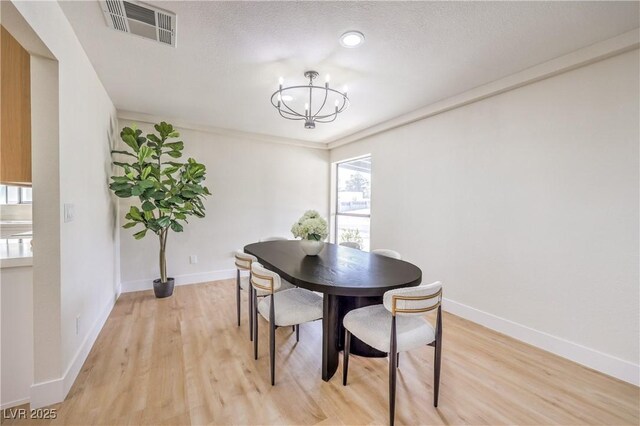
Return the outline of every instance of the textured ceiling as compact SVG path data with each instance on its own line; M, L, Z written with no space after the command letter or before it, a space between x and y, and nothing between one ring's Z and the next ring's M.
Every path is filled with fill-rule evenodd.
M109 29L97 1L61 2L62 7L117 108L182 120L203 125L319 142L328 142L394 117L638 27L639 2L203 2L147 2L177 13L177 49ZM302 72L308 69L331 74L331 82L340 87L348 83L351 107L331 124L318 124L315 130L304 129L302 122L283 120L268 101L281 75L289 83L304 83ZM366 42L357 49L345 49L338 42L339 35L351 28L365 33Z

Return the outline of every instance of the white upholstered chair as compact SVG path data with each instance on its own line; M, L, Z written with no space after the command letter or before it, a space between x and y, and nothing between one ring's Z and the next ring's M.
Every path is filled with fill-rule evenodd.
M371 254L372 253L400 260L402 259L402 256L396 251L388 249L376 249L371 251Z
M269 331L271 384L275 385L275 328L286 326L295 326L296 340L299 341L299 324L313 321L323 318L323 301L322 297L308 290L296 288L278 291L282 285L281 277L276 273L265 268L261 264L254 262L251 268L251 282L254 289L254 334L253 338L254 344L254 358L258 359L258 313L269 322ZM259 291L267 292L268 296L263 298L258 304L255 294Z
M360 244L359 244L356 242L343 242L339 244L339 245L343 246L360 250L361 249Z
M434 406L437 407L438 401L442 343L442 322L441 313L442 285L440 281L430 284L387 291L384 295L382 305L373 305L353 310L346 314L343 321L345 329L345 344L343 370L343 386L347 384L351 334L377 350L389 353L389 400L390 424L394 425L395 411L396 372L399 353L429 345L434 347ZM424 318L422 314L437 309L435 328Z
M241 291L244 290L248 291L248 308L249 330L250 340L253 339L253 320L252 322L253 306L252 287L250 284L250 277L240 275L242 271L249 271L249 275L251 272L251 264L258 261L255 256L245 253L241 250L236 250L235 255L235 263L237 270L237 289L236 293L237 309L237 323L239 327L241 324ZM281 288L282 290L295 287L288 282L283 280ZM256 297L265 297L268 293L259 290Z

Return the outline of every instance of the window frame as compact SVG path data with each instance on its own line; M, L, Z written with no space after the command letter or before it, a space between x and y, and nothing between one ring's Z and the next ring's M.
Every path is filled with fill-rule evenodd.
M338 226L339 216L357 217L368 218L369 220L369 244L371 240L371 207L369 214L355 213L341 213L339 210L339 173L340 165L346 163L366 159L370 159L370 163L372 163L372 155L370 154L359 156L335 162L334 164L335 168L335 183L332 185L335 192L334 205L334 223L332 235L334 243L339 244ZM372 197L372 193L370 193L370 200ZM373 174L371 170L370 174Z
M3 187L5 187L5 192L3 197L0 201L0 205L31 205L34 201L24 201L25 197L23 191L27 189L31 189L31 187L26 186L8 185L2 184ZM8 203L9 197L9 187L13 187L18 189L18 203Z

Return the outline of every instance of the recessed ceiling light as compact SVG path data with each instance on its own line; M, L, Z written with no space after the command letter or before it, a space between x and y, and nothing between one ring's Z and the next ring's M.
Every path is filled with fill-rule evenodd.
M364 42L365 37L361 32L357 31L348 31L343 34L340 38L340 42L343 47L350 48L354 48L360 45Z

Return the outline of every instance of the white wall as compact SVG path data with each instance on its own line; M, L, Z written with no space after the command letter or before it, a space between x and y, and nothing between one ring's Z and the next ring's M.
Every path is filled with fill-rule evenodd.
M66 395L117 296L119 271L118 262L117 203L110 196L108 189L108 177L111 171L110 158L111 136L116 127L115 109L70 25L57 2L14 2L13 4L28 25L56 59L58 69L57 80L58 132L40 133L44 141L48 140L57 151L47 158L47 153L34 151L34 164L39 160L47 163L52 174L48 177L53 193L46 204L37 199L36 177L34 173L34 251L35 361L34 365L35 383L32 389L32 407L59 401ZM75 208L75 219L67 224L62 221L63 203L72 203ZM38 218L52 218L52 228L38 235ZM38 267L46 262L52 273L48 276L38 273ZM48 250L43 250L40 242L45 240L44 234L48 235ZM31 104L52 101L52 98L34 100ZM76 334L76 319L80 317L79 329ZM47 316L40 314L41 310L51 314ZM59 263L57 258L56 245L59 251Z
M633 51L382 133L330 151L332 162L372 152L372 247L391 247L422 268L424 282L443 280L450 309L528 340L631 382L638 383L639 335L638 216L639 70L637 49Z
M33 321L32 266L24 267L7 267L0 269L0 323L2 324L0 338L0 410L29 402L30 397L30 388L33 381Z
M232 251L266 236L277 235L291 238L290 227L306 209L316 209L326 216L328 212L328 196L329 178L328 151L280 144L249 141L235 137L179 128L185 147L184 159L192 157L207 166L206 183L213 195L207 198L205 219L191 218L183 233L170 233L167 254L169 275L175 277L178 283L190 283L223 278L235 273ZM142 240L134 240L132 236L136 228L121 230L121 279L124 291L150 289L152 280L158 277L158 241L154 234L149 234ZM131 204L123 199L120 204L120 217L122 221ZM146 135L152 128L151 124L137 123ZM198 264L189 264L189 255L198 255ZM131 121L120 119L120 128L133 125Z

